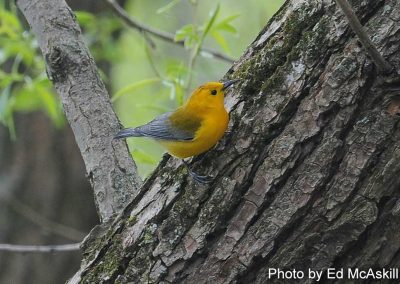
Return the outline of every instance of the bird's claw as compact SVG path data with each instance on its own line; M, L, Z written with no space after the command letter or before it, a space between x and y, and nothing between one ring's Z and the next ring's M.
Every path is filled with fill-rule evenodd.
M210 184L213 179L213 177L209 176L200 175L191 170L188 164L185 160L182 159L183 163L187 169L189 174L193 179L195 181L200 184Z
M189 169L189 173L192 178L197 182L201 184L209 184L214 179L211 176L201 175L198 174L190 170Z

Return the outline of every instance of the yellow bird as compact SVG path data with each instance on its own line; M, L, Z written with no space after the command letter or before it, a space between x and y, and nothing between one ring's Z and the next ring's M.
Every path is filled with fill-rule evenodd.
M211 148L222 138L228 125L229 116L224 106L224 93L227 88L240 80L231 80L222 83L218 82L209 82L197 88L192 94L185 104L174 111L163 114L144 125L133 128L123 129L115 135L114 139L133 137L148 137L153 139L160 143L172 155L182 159L192 177L198 182L205 183L209 181L208 177L199 175L190 170L187 164L183 159L203 153Z

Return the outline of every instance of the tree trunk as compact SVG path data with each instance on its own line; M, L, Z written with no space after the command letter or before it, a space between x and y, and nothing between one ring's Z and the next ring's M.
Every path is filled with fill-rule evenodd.
M61 130L56 130L49 119L42 113L37 112L28 114L20 114L16 116L17 141L10 141L7 128L0 126L0 242L22 245L50 245L80 242L91 227L95 225L98 221L89 182L85 176L83 163L69 126ZM67 280L77 270L82 254L78 251L50 254L24 254L13 252L0 252L0 283L60 283Z
M61 98L64 110L85 164L88 177L94 191L95 204L101 221L107 221L111 219L125 207L137 193L141 181L137 173L135 164L129 154L126 143L113 143L113 135L120 126L118 119L113 110L109 95L101 79L93 59L84 43L80 28L72 11L63 0L46 0L33 2L29 0L17 0L16 3L28 22L36 36L38 44L45 59L47 74Z
M392 96L399 85L382 84L382 79L349 28L346 19L334 1L299 0L287 2L228 73L227 77L244 80L228 96L228 105L231 111L230 131L217 147L192 163L196 172L214 175L211 185L201 186L193 182L179 161L165 157L153 175L145 183L139 193L107 230L106 225L95 229L85 243L82 268L70 282L99 283L264 283L271 278L269 268L324 271L324 279L328 279L327 268L387 268L400 266L400 201L399 196L400 148L398 122L399 99ZM353 0L352 4L374 42L387 60L399 70L400 19L400 3L396 0Z
M144 186L144 192L133 201L100 242L88 243L81 282L157 283L161 281L191 283L263 283L270 278L269 268L325 271L330 267L387 268L400 266L400 198L399 186L400 158L398 120L390 110L397 104L394 100L384 103L391 94L382 88L374 67L348 27L346 19L333 1L289 1L268 24L241 59L228 73L229 78L243 78L243 83L227 97L231 112L230 132L216 148L194 163L196 171L214 175L214 182L208 186L199 186L191 181L178 161L166 158ZM400 36L399 27L400 3L396 1L353 1L353 6L380 51L398 70Z

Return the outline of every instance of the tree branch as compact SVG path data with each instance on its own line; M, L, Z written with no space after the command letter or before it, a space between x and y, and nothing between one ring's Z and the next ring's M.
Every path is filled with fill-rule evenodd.
M350 5L347 0L335 0L347 18L349 23L351 27L358 37L360 41L364 47L374 63L377 67L380 72L386 73L390 73L393 69L393 68L383 57L377 49L369 37L364 28L361 24L357 16Z
M137 21L128 15L124 9L114 0L104 0L110 7L115 13L117 15L129 26L142 32L148 33L165 41L176 44L183 47L184 45L184 41L175 41L175 38L173 34L163 31L155 29L151 27L145 25ZM213 57L231 64L235 61L235 60L217 51L210 49L205 48L201 48L201 51L209 54Z
M74 228L61 224L52 221L48 219L31 208L22 202L14 198L9 201L9 205L18 213L29 220L33 223L39 225L44 230L58 235L71 240L72 241L79 241L83 239L86 235L85 233L78 230Z
M119 211L137 194L140 182L135 165L130 155L125 142L113 142L112 137L120 127L119 121L113 110L108 94L100 77L93 59L84 43L82 35L74 14L63 0L44 0L40 1L22 0L17 0L17 5L32 28L33 32L36 36L41 50L46 60L47 74L61 98L67 119L71 127L83 158L88 176L93 188L95 197L95 202L101 221L106 220Z
M22 245L4 244L0 244L0 251L14 252L23 253L48 253L59 252L74 251L78 251L80 248L80 243L72 243L74 244L54 245Z

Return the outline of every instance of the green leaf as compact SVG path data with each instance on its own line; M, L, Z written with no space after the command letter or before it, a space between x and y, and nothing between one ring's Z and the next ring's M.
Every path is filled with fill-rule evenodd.
M41 107L41 103L37 95L31 87L24 86L24 87L17 92L16 91L14 96L15 102L14 110L18 111L22 111L27 112L36 110L40 108Z
M0 7L0 36L4 35L8 37L8 38L15 39L19 38L22 32L22 29L19 21L16 15L15 15L11 12L6 10L2 7Z
M236 34L237 32L236 28L230 23L241 15L239 14L235 14L230 16L229 16L219 22L213 27L213 31L224 31Z
M20 56L25 65L29 66L33 64L36 55L35 54L35 49L32 48L28 46L29 42L27 44L27 41L23 39L18 39L14 40L9 38L7 38L3 41L2 46L5 58L10 58Z
M1 70L0 71L0 89L6 88L8 86L14 83L18 82L22 82L24 78L22 74L16 73L7 73Z
M10 94L10 86L3 90L0 96L0 119L4 124L7 114L7 110L9 102Z
M43 109L51 119L56 126L56 127L60 127L64 125L65 121L60 101L52 91L50 82L47 80L36 80L34 83L34 88L41 101L41 104Z
M185 48L189 48L193 46L198 43L200 39L197 28L192 24L189 24L184 26L180 29L176 31L174 40L177 42L182 41L184 41Z
M43 110L50 118L57 127L62 127L65 123L65 119L60 100L57 95L53 91L51 83L47 78L43 77L38 77L32 80L28 77L25 78L25 83L22 88L14 92L14 110L27 112L32 111L39 109Z
M182 106L184 102L185 93L184 92L183 84L178 83L180 82L175 82L174 85L174 89L176 98L176 102L177 106Z
M231 49L230 49L228 44L226 40L225 39L222 34L217 31L212 31L211 34L216 41L226 53L231 54Z
M180 81L183 86L183 78L185 78L187 76L190 71L184 64L183 62L179 61L171 61L167 63L166 70L166 74L169 80L173 80Z
M0 95L0 122L7 126L9 129L11 138L15 140L15 135L14 122L12 113L13 109L13 98L12 98L10 93L11 87L7 86Z
M204 27L202 30L203 30L202 34L202 38L203 40L213 26L218 15L220 7L218 3L214 10L211 13L210 17L206 23L205 22Z
M171 2L164 6L160 8L155 12L158 14L160 14L165 12L172 8L180 2L182 0L172 0Z
M149 78L151 79L146 79L136 82L125 87L118 91L112 98L112 102L114 102L121 97L127 94L147 85L149 85L160 82L162 80L159 78Z
M194 32L194 26L193 24L189 24L182 27L182 28L176 31L175 36L175 41L180 41L185 40L186 37L191 36Z

